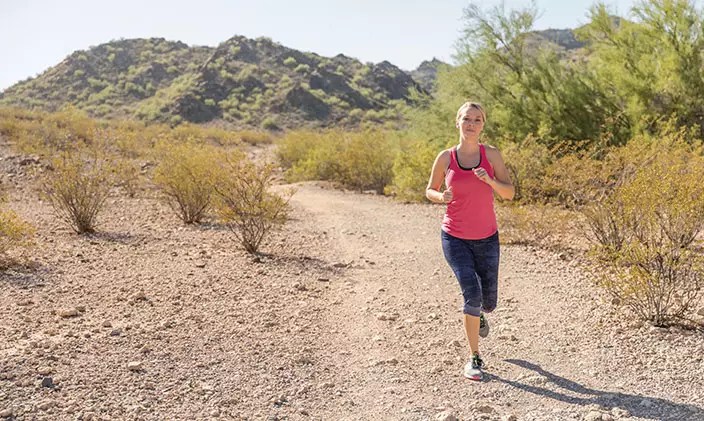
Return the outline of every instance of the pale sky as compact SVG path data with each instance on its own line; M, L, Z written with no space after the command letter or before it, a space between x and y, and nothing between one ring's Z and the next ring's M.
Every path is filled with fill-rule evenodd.
M315 53L328 57L342 53L365 62L377 63L386 60L406 70L413 70L423 61L434 57L451 63L454 46L464 25L462 20L463 10L470 2L461 0L193 0L0 0L0 91L28 77L37 75L57 64L73 52L121 38L160 37L193 45L215 46L235 35L241 35L251 38L266 36L287 47ZM594 0L536 0L541 14L535 29L558 28L574 28L587 22L586 14ZM627 18L634 0L604 0L614 13ZM523 7L530 4L528 0L503 0L507 10ZM500 0L474 1L484 9L499 4Z

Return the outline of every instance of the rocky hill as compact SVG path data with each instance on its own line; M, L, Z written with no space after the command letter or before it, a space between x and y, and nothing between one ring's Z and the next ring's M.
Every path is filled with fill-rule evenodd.
M340 54L332 58L288 48L267 38L250 39L237 35L215 47L192 46L159 38L119 40L76 52L35 78L30 78L0 92L0 105L56 111L68 103L94 117L137 119L175 124L185 121L199 123L216 122L238 128L282 129L300 127L358 126L362 121L382 123L399 119L397 105L408 102L411 89L433 92L438 70L448 65L436 59L424 62L415 70L406 72L386 61L377 64L367 63ZM570 54L581 50L583 44L576 40L572 30L555 30L535 31L529 42L535 44L549 43Z
M396 118L395 103L407 101L410 88L422 89L410 75L387 61L376 64L364 63L341 54L330 58L287 48L266 38L250 39L238 35L215 47L190 47L186 44L158 39L136 39L115 41L75 53L37 77L19 83L0 93L0 104L55 111L68 103L94 116L106 118L129 118L176 123L183 121L197 122L222 121L243 127L284 128L306 126L356 125L361 121L385 121Z

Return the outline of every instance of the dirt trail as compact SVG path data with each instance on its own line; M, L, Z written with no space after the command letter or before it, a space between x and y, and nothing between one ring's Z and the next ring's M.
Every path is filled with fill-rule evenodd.
M135 199L113 190L95 235L79 236L58 221L48 203L38 199L34 175L44 167L38 160L0 148L0 172L9 194L8 206L37 228L36 247L27 251L30 267L0 271L0 420L414 420L457 419L522 420L605 420L621 418L676 421L704 421L704 335L700 332L644 327L615 311L583 267L567 256L510 245L502 248L499 307L490 317L491 335L480 343L488 374L487 382L473 383L460 376L469 353L462 333L459 288L443 257L439 240L442 206L400 204L388 198L317 187L316 182L297 185L291 221L263 244L261 256L253 257L243 252L227 229L210 220L199 226L184 226L151 185L143 188Z
M293 205L306 210L308 229L325 232L330 241L324 258L349 264L343 276L331 280L330 305L325 313L327 362L335 369L337 405L321 404L316 412L324 419L429 419L448 409L461 419L498 419L514 415L521 419L608 419L628 416L632 419L704 420L703 334L635 326L606 304L587 272L574 261L566 261L550 253L509 246L502 247L499 308L490 317L492 329L489 338L479 343L488 366L488 380L480 383L469 382L459 375L469 353L461 329L461 295L450 270L443 258L439 240L440 206L398 204L386 198L322 189L304 184L293 198Z

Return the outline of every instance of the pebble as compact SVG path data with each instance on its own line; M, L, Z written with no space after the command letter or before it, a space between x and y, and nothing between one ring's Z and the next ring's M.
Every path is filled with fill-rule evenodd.
M516 415L510 414L508 415L506 415L502 416L501 421L518 421L518 419Z
M127 368L131 371L138 371L142 370L142 364L143 363L134 361L128 363Z
M612 408L611 413L615 418L628 418L631 416L630 412L626 410L621 408L615 407L616 408Z
M436 421L457 421L457 419L452 410L447 410L440 413L436 415Z
M53 371L52 368L48 367L41 367L37 369L37 373L43 376L45 376L49 374Z
M38 404L38 408L43 411L46 411L53 407L56 404L51 400L45 400Z
M0 411L0 417L7 418L12 417L13 413L13 410L11 409L5 409Z
M115 329L110 332L110 336L120 336L121 334L121 330L119 329Z
M601 412L597 411L591 411L584 416L584 421L601 421L602 419L603 414Z
M75 307L72 307L68 308L63 308L59 309L56 313L61 317L67 318L77 316L79 315L79 310Z

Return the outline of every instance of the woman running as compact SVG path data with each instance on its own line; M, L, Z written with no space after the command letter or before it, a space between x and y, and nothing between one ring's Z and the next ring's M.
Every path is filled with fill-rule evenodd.
M504 199L513 199L515 191L498 148L480 143L479 138L486 121L486 113L479 103L466 102L459 108L456 118L456 126L459 131L459 145L440 152L435 160L426 192L427 198L436 203L447 203L447 208L442 223L441 237L444 254L460 285L464 300L463 311L463 322L472 358L465 366L464 375L473 380L481 380L483 376L481 359L478 345L479 336L486 337L489 332L489 325L484 313L492 312L497 305L499 256L499 240L497 223L494 207L494 192ZM441 191L443 180L447 189Z

